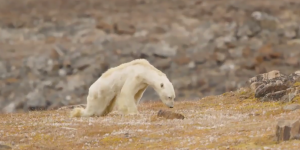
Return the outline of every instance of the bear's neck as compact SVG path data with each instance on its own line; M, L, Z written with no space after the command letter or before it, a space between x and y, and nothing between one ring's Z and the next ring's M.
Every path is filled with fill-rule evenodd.
M157 73L152 71L153 70L148 71L148 69L145 73L145 76L143 78L144 81L143 82L147 84L155 89L156 89L156 86L154 86L158 83L156 82L159 81L161 76Z

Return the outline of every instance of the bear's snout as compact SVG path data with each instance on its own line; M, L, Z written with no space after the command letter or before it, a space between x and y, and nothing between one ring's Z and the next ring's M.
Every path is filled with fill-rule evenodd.
M173 108L173 106L169 106L169 108Z

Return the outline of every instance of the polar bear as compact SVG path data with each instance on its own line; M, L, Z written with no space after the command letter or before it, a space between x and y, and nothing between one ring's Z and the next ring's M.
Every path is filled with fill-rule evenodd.
M170 108L173 108L174 105L175 93L173 85L169 80L165 74L156 68L152 65L145 59L136 59L129 62L125 63L113 68L111 68L101 75L90 87L88 92L86 108L76 108L71 111L71 117L81 117L100 116L104 116L111 112L115 107L121 112L121 114L127 115L138 114L137 104L138 104L145 91L148 86L152 87L157 93L164 104Z

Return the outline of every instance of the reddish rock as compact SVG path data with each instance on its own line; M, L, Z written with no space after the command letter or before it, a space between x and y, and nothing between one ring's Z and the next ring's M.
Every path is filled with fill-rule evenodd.
M97 22L96 27L98 29L100 29L106 32L107 33L113 33L114 29L114 26L113 25L108 23L101 20Z
M257 65L255 60L249 59L251 60L245 60L241 62L241 66L244 68L251 70L254 70L255 69Z
M273 52L269 54L270 58L274 59L279 58L283 58L283 54L280 52Z
M268 55L273 52L272 46L269 44L262 46L258 51L259 54L264 55Z
M299 64L299 62L300 58L298 57L289 57L291 58L287 58L285 62L287 65L294 66L298 66Z
M226 55L222 53L218 52L214 53L212 57L214 57L212 58L218 62L224 62L226 59Z
M179 65L187 65L191 60L191 58L187 56L180 56L174 59L175 63L177 63Z
M162 117L168 119L184 119L185 118L182 114L176 113L169 111L163 110L159 110L158 115L157 113L157 117Z
M244 48L242 52L243 57L249 57L253 54L252 50L248 47L246 48Z
M116 33L121 35L124 34L128 34L133 35L135 32L135 27L133 25L129 25L124 23L119 23L114 25L114 29Z
M19 81L19 79L11 77L12 78L6 78L5 81L7 84L18 83Z
M257 74L260 74L268 72L267 71L266 67L261 65L259 66L255 66L255 70Z
M255 58L255 62L256 64L260 64L264 61L264 57L262 56L256 56Z

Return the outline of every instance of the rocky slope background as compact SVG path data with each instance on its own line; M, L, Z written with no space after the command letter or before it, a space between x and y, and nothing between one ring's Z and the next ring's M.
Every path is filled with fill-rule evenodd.
M278 70L287 75L299 70L300 46L300 3L295 0L282 1L278 0L253 1L237 0L187 0L183 1L177 0L97 0L82 1L72 0L38 0L14 1L0 0L0 94L0 109L4 112L11 112L41 109L49 109L86 102L87 89L101 74L109 68L137 58L146 58L155 66L166 73L175 86L178 99L183 100L187 99L191 100L210 95L215 95L234 90L244 86L248 86L248 79L256 75L274 70ZM142 100L154 100L158 99L152 89L148 89Z

